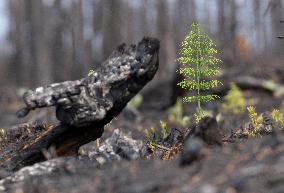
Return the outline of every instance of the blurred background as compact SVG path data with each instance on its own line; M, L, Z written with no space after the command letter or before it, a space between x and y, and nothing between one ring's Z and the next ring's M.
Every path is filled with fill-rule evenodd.
M280 24L280 20L284 19L283 0L193 0L0 0L0 36L1 42L0 61L1 85L11 85L33 87L60 81L76 79L87 75L89 70L97 68L99 64L107 58L113 49L123 42L129 43L136 43L141 40L143 36L152 36L161 39L161 66L159 72L160 78L166 78L175 68L175 61L180 42L185 36L192 21L197 20L205 31L214 39L220 50L222 57L235 62L235 65L239 65L240 59L248 59L256 56L268 59L275 59L284 55L284 43L275 38L283 32L284 26Z
M100 64L109 56L113 49L123 42L130 44L139 42L144 35L159 38L161 42L160 57L160 67L154 81L149 84L149 89L158 84L164 84L171 85L175 78L177 65L175 61L180 43L188 32L191 22L196 20L215 42L220 52L220 57L223 61L224 76L232 78L242 75L251 67L250 75L266 78L273 78L275 74L283 73L284 55L284 42L276 37L284 34L284 25L279 22L284 19L284 0L138 0L0 0L0 40L1 44L0 51L0 99L19 88L34 88L41 85L68 80L73 80L87 76L89 70L99 68ZM277 76L276 81L284 81L281 76Z

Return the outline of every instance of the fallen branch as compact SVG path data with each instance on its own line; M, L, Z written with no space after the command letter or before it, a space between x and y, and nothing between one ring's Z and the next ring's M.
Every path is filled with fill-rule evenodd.
M271 80L267 80L259 79L251 77L240 77L235 80L231 81L233 82L239 87L243 90L261 90L265 92L271 93L273 95L277 97L280 97L284 95L284 86L276 83ZM221 87L219 87L213 90L213 92L219 95L226 95L227 92L230 88L230 84L226 84Z

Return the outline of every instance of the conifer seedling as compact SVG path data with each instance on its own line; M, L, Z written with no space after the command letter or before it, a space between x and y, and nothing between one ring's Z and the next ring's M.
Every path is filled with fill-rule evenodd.
M186 36L184 41L182 41L180 50L179 51L179 58L176 60L181 64L181 68L179 70L179 74L185 78L177 84L182 88L188 90L192 90L196 92L196 95L191 96L187 96L183 98L183 102L192 102L197 103L197 107L195 117L196 122L199 122L200 119L205 116L205 111L201 108L201 103L212 101L220 97L218 95L208 94L204 94L204 91L208 90L221 84L221 82L212 78L219 74L219 69L218 64L222 61L215 57L217 50L215 45L210 37L206 33L202 31L197 22L193 22L191 26L191 30Z

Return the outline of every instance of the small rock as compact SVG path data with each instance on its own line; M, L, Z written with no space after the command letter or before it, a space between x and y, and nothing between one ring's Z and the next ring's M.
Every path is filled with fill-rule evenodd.
M98 147L96 143L92 142L86 145L82 146L79 150L79 155L86 156L87 156L91 159L97 160L101 164L112 161L117 160L125 159L129 160L133 160L141 158L145 154L143 150L144 149L143 142L140 140L136 140L132 139L131 135L123 133L123 132L118 129L115 129L111 137L107 139Z
M216 119L215 119L211 117L204 117L197 126L194 131L194 134L192 134L196 137L198 137L203 140L206 144L211 145L222 145L222 136L217 123Z
M0 179L6 178L7 176L11 175L11 172L7 170L4 168L0 168Z
M204 117L197 126L194 127L193 131L189 133L185 140L180 163L182 165L192 164L191 163L199 159L201 155L201 151L207 144L207 146L218 145L218 146L222 145L222 136L219 130L218 125L216 119L209 117Z
M181 165L185 165L190 164L198 159L199 159L201 150L203 147L203 141L201 139L197 138L189 138L189 139L185 141L184 145L180 162Z
M12 185L18 184L30 177L37 176L47 175L52 173L61 172L75 173L77 167L83 167L87 164L91 162L90 161L85 159L80 159L73 157L61 157L63 158L59 158L35 164L34 165L25 167L14 173L13 174L5 173L6 177L0 180L0 191L6 191L9 186L14 186ZM97 164L97 162L92 162L93 165ZM0 172L2 172L1 169Z

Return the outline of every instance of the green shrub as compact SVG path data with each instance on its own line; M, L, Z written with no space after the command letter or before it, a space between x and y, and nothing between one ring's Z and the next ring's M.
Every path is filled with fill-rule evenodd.
M283 115L279 110L275 109L271 112L271 115L275 123L279 125L278 126L281 128L284 128L284 119Z
M154 141L156 137L156 133L154 128L153 127L149 129L146 129L145 132L145 137L147 144L148 148L153 152L155 151L155 147L154 143L155 145Z
M227 95L224 98L224 102L221 109L222 111L228 113L239 114L244 113L245 109L245 100L239 87L234 83L232 83L229 90Z
M169 132L168 133L167 123L164 121L160 121L160 131L163 139L164 139L168 136Z
M189 117L188 116L184 116L183 110L183 106L182 99L180 98L178 98L175 105L171 107L168 111L169 112L168 119L171 124L174 124L183 127L187 127L189 125L190 121Z
M252 127L248 132L248 136L253 138L260 135L260 127L262 123L262 116L258 116L258 114L256 112L254 107L252 106L248 106L250 107L247 107L249 119L250 119L250 126Z
M169 128L168 130L167 124L166 122L161 120L160 122L160 126L158 130L155 130L154 127L149 128L151 129L146 129L145 132L145 137L148 148L152 151L154 151L156 146L157 146L156 142L160 140L164 140L168 137L169 133Z

